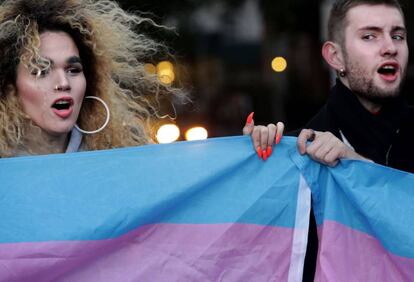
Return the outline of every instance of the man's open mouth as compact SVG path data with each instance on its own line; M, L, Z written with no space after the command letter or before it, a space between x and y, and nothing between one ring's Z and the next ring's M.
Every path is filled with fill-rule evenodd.
M394 64L384 64L384 65L380 67L377 71L379 74L387 76L393 76L397 73L398 69L398 65Z

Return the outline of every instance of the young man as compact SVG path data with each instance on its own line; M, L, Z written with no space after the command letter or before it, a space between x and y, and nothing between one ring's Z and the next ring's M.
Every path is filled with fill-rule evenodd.
M306 125L298 137L298 147L301 153L306 153L316 160L334 167L340 158L351 158L368 159L377 163L412 172L414 172L414 159L407 158L414 155L410 150L410 141L413 136L411 124L414 119L413 110L406 105L400 94L401 86L405 78L408 59L408 50L403 12L397 0L338 0L333 5L328 24L328 32L329 40L322 46L322 54L327 63L337 72L338 78L327 102L322 108ZM259 148L262 157L268 147L273 145L275 139L283 133L283 126L271 124L267 126L255 126L253 121L245 125L243 130L244 134L251 134L255 148ZM314 140L310 145L304 146L309 139Z
M405 78L409 53L407 44L405 22L401 7L397 0L338 0L333 4L328 24L328 41L322 46L322 54L327 63L337 72L338 78L325 105L307 124L298 137L298 149L303 154L309 154L313 159L334 167L340 158L368 159L374 162L414 173L414 150L410 149L414 134L414 111L406 105L400 94L401 86ZM283 132L283 126L271 124L267 126L254 126L254 122L250 118L243 130L244 134L251 134L255 148L263 155L271 150L263 150L273 145L275 135L280 137ZM317 245L316 226L313 216L311 216L310 233L304 273L304 281L312 281L315 269Z
M303 153L308 153L312 158L329 165L335 165L340 158L360 158L356 153L377 163L408 171L414 172L414 160L407 160L410 145L411 134L412 109L408 108L400 94L400 90L406 74L408 58L408 50L403 13L399 4L396 0L373 0L369 1L357 0L341 0L334 4L328 25L329 40L323 45L322 54L327 63L338 73L338 79L326 104L319 112L305 127L312 129L302 130L298 138L298 148ZM308 146L305 146L307 140L313 136L315 140ZM326 131L316 133L312 130Z

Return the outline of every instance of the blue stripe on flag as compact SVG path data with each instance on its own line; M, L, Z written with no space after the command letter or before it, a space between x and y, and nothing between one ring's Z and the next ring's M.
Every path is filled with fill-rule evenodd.
M288 156L288 149L295 147L295 138L285 138L266 162L259 160L248 137L214 138L206 141L186 142L164 145L151 145L132 148L31 157L0 159L0 243L15 242L61 240L88 240L114 238L145 224L156 223L187 223L200 224L233 222L294 228L299 173Z

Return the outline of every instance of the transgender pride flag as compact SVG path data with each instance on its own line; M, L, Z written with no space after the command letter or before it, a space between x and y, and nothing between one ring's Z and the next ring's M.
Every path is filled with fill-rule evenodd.
M296 149L296 139L286 137L266 162L258 160L248 137L213 139L200 142L185 142L167 145L154 145L105 151L7 159L0 159L0 281L227 281L301 281L308 228L311 190L317 220L320 246L315 281L414 281L414 175L369 163L357 161L343 161L334 169L323 166L299 155Z
M367 162L344 160L334 169L309 162L294 151L291 157L311 187L314 211L318 227L319 247L317 269L315 281L359 281L363 282L370 281L380 282L393 281L414 281L414 175Z
M206 140L202 142L186 142L167 145L154 145L105 151L6 159L0 159L0 281L234 281L300 281L307 238L310 192L298 169L289 156L289 150L295 147L295 139L285 138L268 161L264 162L258 159L247 136Z

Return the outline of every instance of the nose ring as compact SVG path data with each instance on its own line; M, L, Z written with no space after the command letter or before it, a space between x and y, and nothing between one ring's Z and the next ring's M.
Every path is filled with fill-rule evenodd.
M69 86L62 86L56 85L54 88L55 91L66 91L71 89L72 88L68 85Z

